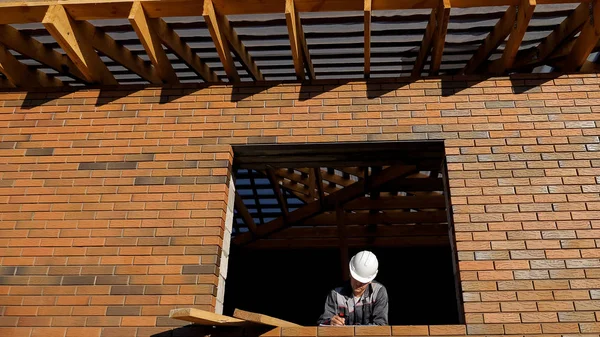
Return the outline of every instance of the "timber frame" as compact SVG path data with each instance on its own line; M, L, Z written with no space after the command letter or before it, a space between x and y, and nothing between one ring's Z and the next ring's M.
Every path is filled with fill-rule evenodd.
M449 245L449 235L452 231L451 218L447 205L448 190L443 177L445 170L443 142L376 142L370 143L299 145L251 145L234 147L235 211L234 230L232 242L235 246L262 249L292 247L332 247L365 246Z
M471 74L495 75L518 72L528 72L543 65L562 71L597 71L598 65L589 56L599 49L600 31L600 0L418 0L396 1L372 0L71 0L35 0L13 1L1 0L0 6L0 84L4 87L30 88L52 86L137 84L142 83L158 85L197 82L295 80L335 77L353 78ZM402 29L382 29L382 24L402 24L404 19L413 22L421 20L423 29L417 29L422 35L418 42L405 40ZM484 19L498 19L494 26L463 29L453 26L453 20L480 18ZM360 31L349 30L328 34L327 24L359 24ZM482 36L468 42L453 42L453 33L464 32ZM244 32L245 28L275 30L277 24L284 32L254 35ZM543 38L528 39L527 32L549 31ZM207 33L182 35L182 28L202 29ZM331 58L340 57L341 62L326 61L323 53L329 47ZM535 21L553 16L553 25ZM401 14L412 10L425 10L428 14ZM115 19L124 21L112 26L101 22ZM357 49L361 52L336 52L336 45L344 50ZM252 19L259 14L276 15L266 19ZM208 56L203 51L210 40L212 47ZM350 13L345 15L326 17L330 12ZM280 54L264 56L259 52L276 52ZM122 33L128 36L122 40L113 37ZM175 18L189 18L185 23L178 22ZM395 46L404 47L403 51L393 52ZM317 39L330 38L318 44ZM498 6L508 6L499 12ZM456 48L463 52L459 58Z

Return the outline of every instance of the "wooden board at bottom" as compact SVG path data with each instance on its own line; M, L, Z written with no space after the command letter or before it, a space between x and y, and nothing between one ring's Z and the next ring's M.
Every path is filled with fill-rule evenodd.
M262 314L250 312L238 309L235 309L233 316L240 319L250 322L258 324L267 325L277 327L300 327L300 325L290 322L269 316Z
M193 308L182 308L180 309L172 309L169 316L170 318L182 320L202 325L209 326L239 326L248 325L248 322L244 320L223 315L218 314L211 312Z

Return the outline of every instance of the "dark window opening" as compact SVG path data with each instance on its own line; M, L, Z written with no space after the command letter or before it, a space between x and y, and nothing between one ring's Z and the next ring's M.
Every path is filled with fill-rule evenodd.
M348 259L359 250L368 249L375 253L379 261L379 273L376 279L386 286L390 298L389 325L437 324L458 324L464 321L460 288L458 281L444 147L441 141L421 142L387 142L234 146L235 213L224 302L224 314L231 316L236 308L264 314L306 326L315 325L322 311L327 293L348 279Z

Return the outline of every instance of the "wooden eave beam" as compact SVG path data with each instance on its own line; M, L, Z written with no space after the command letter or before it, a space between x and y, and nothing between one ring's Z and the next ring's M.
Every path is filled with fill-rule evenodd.
M49 7L42 21L45 27L58 43L82 74L87 82L97 83L107 85L116 85L118 83L107 67L102 61L92 45L92 37L85 33L80 24L70 17L63 5L54 5Z
M589 17L589 3L581 3L568 17L564 20L538 45L534 51L520 57L515 61L514 68L516 69L537 64L543 64L545 60L549 58L571 38L579 32Z
M228 21L226 17L217 12L214 7L213 2L209 0L210 1L204 1L204 5L203 16L210 33L216 49L227 76L231 82L240 82L240 78L236 68L229 44L227 35L225 30L231 27L226 27L225 22Z
M39 87L52 87L63 86L63 82L58 79L50 76L39 70L35 70L17 60L4 45L0 44L0 71L7 78L9 82L18 87L32 88Z
M441 0L436 14L436 28L432 43L431 60L430 70L429 74L433 76L437 75L441 64L449 20L451 6L450 5L450 0Z
M372 5L372 0L364 0L364 74L365 78L370 78L370 58L371 36L371 27Z
M74 77L85 82L85 77L72 61L67 57L48 47L31 37L26 35L9 25L0 25L0 43L4 44L7 48L14 50L21 54L57 71L62 74Z
M518 51L523 39L536 6L536 0L522 0L518 8L516 22L512 27L510 34L507 41L501 58L493 62L490 66L489 71L495 74L502 74L508 69L512 68L516 58Z
M510 33L517 15L517 6L510 6L499 21L497 22L495 26L466 65L462 71L462 73L467 75L472 74L477 70L482 63L486 61L489 57L502 43Z
M415 61L411 75L414 77L420 77L424 67L426 61L431 50L432 40L434 36L436 29L436 13L437 9L432 9L426 29L420 46L418 55Z
M69 3L61 1L75 20L92 20L122 18L127 18L133 1L142 1L149 17L155 18L164 17L201 16L203 11L203 1L187 0L175 0L171 1L157 0L79 0ZM58 0L37 0L35 1L8 1L0 3L0 24L32 23L41 21L48 6L55 5ZM285 13L285 2L280 0L214 0L215 8L224 15ZM321 12L364 11L364 0L329 0L325 1L307 0L295 0L298 12ZM431 9L437 7L439 0L408 0L404 1L373 1L372 10ZM452 0L452 7L457 8L504 6L518 5L520 0ZM588 3L590 0L540 0L537 4L580 3Z
M231 51L235 52L238 57L250 76L255 80L260 81L264 80L263 76L250 55L234 30L226 16L217 9L215 9L215 5L213 0L205 0L203 15L220 58L224 66L226 72L231 81L236 82L240 81L239 75L235 66Z
M155 20L148 17L143 7L142 3L138 1L133 3L130 14L128 18L147 54L159 77L164 83L171 84L175 84L179 83L176 73L162 45L162 42L154 28L155 28L151 21Z
M235 195L235 200L234 204L235 208L248 228L251 233L255 233L257 227L254 221L238 192L236 190Z
M437 210L435 211L403 212L391 211L381 213L371 214L367 212L359 213L345 213L344 222L348 225L372 225L381 224L394 225L401 224L424 223L443 223L447 222L447 215L446 210ZM339 221L336 213L332 212L318 215L305 220L298 226L335 226Z
M217 75L200 58L180 37L163 19L158 18L156 19L150 19L153 29L164 44L170 48L174 53L206 82L214 83L220 81Z
M305 74L307 73L310 79L316 79L315 74L308 47L302 25L300 16L295 6L295 0L286 0L285 14L289 37L292 51L292 55L297 78L301 80L305 79Z
M600 39L600 0L596 0L591 3L590 14L574 44L562 70L567 71L576 71L586 62L588 57L597 44Z
M305 80L305 71L303 53L300 40L305 38L304 36L300 36L298 24L300 20L294 4L295 0L286 0L285 14L292 55L292 57L297 78L300 80Z

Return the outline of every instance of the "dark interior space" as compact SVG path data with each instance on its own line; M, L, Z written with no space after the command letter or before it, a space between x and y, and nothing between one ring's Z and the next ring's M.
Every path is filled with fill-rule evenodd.
M296 323L301 325L314 326L323 309L325 299L329 291L342 283L342 275L339 248L310 249L253 250L232 246L226 285L224 315L232 315L235 308L265 314ZM390 300L389 325L452 324L459 323L451 247L446 247L368 248L377 255L379 262L379 273L376 280L385 285L388 291ZM362 249L351 248L349 252L351 256Z

